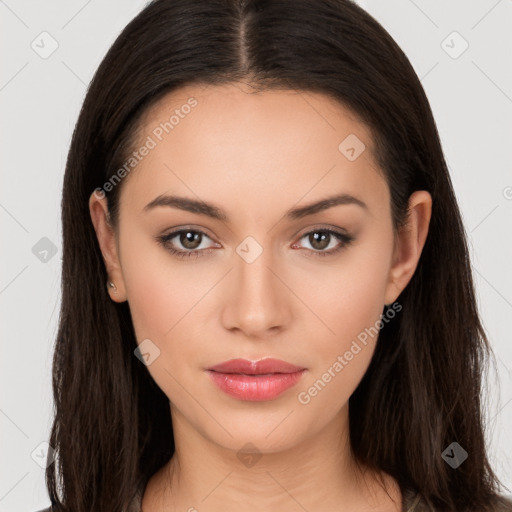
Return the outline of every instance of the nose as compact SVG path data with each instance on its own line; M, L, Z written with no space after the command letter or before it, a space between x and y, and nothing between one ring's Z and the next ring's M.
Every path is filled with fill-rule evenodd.
M270 249L266 249L253 261L247 260L235 253L233 263L234 267L224 285L221 296L222 304L221 322L224 328L232 332L242 333L247 337L254 339L265 339L282 331L289 325L292 316L290 300L291 293L283 282L285 280L280 274L279 268L272 256Z

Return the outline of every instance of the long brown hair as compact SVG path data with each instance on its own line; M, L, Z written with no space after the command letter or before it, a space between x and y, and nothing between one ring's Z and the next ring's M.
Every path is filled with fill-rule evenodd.
M500 484L487 459L480 394L484 371L492 353L477 310L466 236L429 102L409 61L388 33L360 7L347 0L153 0L126 26L103 59L90 85L73 134L63 182L62 213L63 238L62 301L53 365L54 420L49 442L56 451L57 460L46 469L46 481L52 505L57 512L124 511L135 490L173 456L174 445L168 399L133 352L137 346L128 303L113 303L106 290L107 274L88 209L89 195L109 180L133 151L134 139L142 113L164 95L185 85L247 82L257 90L286 89L324 93L348 107L371 129L376 147L375 157L390 187L392 219L395 230L406 220L409 194L426 189L434 198L430 229L416 272L398 299L403 308L398 316L381 329L375 353L364 377L350 399L350 442L356 460L364 466L385 471L395 478L402 489L417 492L436 509L455 511L489 511L497 497ZM454 441L468 452L468 459L455 470L446 463L441 453ZM107 193L111 224L117 226L121 183Z

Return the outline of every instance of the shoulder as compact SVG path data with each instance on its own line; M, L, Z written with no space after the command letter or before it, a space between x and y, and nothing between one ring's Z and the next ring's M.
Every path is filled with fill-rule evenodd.
M404 493L403 504L403 512L435 512L420 496L420 495L407 492L408 493ZM512 496L498 495L498 501L495 508L495 512L512 512ZM47 508L36 511L34 512L52 512L51 506Z
M418 494L415 494L411 492L405 492L403 496L403 512L437 512L434 508L430 507L426 501ZM512 496L498 495L496 503L493 512L512 512Z

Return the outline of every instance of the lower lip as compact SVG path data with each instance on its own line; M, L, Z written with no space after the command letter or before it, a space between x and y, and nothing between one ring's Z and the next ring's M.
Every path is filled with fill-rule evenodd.
M305 370L292 373L278 373L263 375L246 375L222 373L209 370L207 372L215 384L225 393L235 398L248 401L266 401L274 399L296 384L300 379Z

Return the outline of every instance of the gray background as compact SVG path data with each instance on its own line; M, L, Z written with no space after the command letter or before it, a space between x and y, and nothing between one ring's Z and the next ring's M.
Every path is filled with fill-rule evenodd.
M142 1L26 0L0 0L2 71L0 78L1 162L0 216L2 239L0 289L1 325L0 394L0 512L35 510L49 504L44 482L44 469L37 464L45 457L44 441L48 438L52 411L51 380L51 359L59 311L61 248L60 201L63 173L70 139L87 86L100 61L121 30L144 6ZM473 266L481 314L496 354L498 377L490 376L487 412L489 453L496 472L512 493L512 441L507 432L512 425L512 274L510 264L512 260L512 0L483 0L479 1L361 0L360 4L383 24L411 60L430 100L469 237ZM51 49L53 39L59 47L45 59L40 54Z

